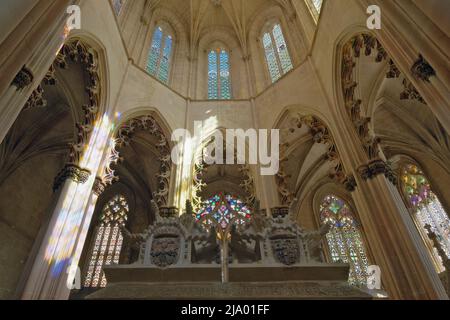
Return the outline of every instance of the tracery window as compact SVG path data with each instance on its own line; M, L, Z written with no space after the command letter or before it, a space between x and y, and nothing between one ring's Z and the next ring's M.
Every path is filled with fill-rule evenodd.
M321 10L323 2L323 0L306 0L307 4L310 8L310 10L313 16L316 21L318 20Z
M292 63L287 46L280 24L274 24L268 31L263 34L262 41L265 53L266 60L268 69L272 82L276 82L281 76L290 71L293 67Z
M204 206L196 215L196 220L206 224L218 223L222 229L226 229L230 223L241 224L241 225L246 223L252 218L251 211L244 202L243 202L237 197L227 194L222 193L212 197L204 202Z
M409 207L413 210L413 217L423 238L428 239L427 231L424 226L429 225L431 229L436 235L441 247L450 259L450 221L448 216L437 196L434 193L428 180L420 169L416 165L408 164L402 168L401 182L402 190L406 199L409 203ZM435 248L433 248L432 253L434 259L439 263L439 267L443 270L442 260L439 256Z
M119 16L122 10L123 6L124 0L113 0L113 7L115 12L117 16Z
M209 51L208 56L208 99L214 100L215 99L221 99L226 100L231 99L231 89L230 70L229 53L224 49L218 48L213 50Z
M123 237L121 233L120 228L125 225L128 217L129 207L125 197L121 195L115 195L104 207L100 219L100 223L96 228L94 241L90 252L86 275L84 282L85 287L106 287L106 279L103 271L103 267L109 265L118 264L123 242Z
M157 26L154 31L151 46L148 57L146 70L150 74L165 83L168 83L170 70L172 53L173 49L173 37L171 33L167 29L169 28L164 28L161 26Z
M320 206L320 218L322 224L328 224L332 227L326 237L332 262L341 262L350 264L350 268L349 283L358 286L363 286L367 285L367 273L368 261L360 230L359 226L349 206L341 199L333 195L327 195Z

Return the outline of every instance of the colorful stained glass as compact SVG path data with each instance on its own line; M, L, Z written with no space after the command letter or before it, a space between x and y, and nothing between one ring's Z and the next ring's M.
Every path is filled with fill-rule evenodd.
M211 99L217 99L219 98L218 91L218 69L217 56L216 52L212 50L208 55L208 98Z
M148 57L147 64L146 68L148 73L156 77L164 83L168 83L169 76L170 70L170 65L173 46L173 40L172 36L168 34L164 31L162 27L157 27L154 32L151 46Z
M106 287L106 278L102 269L106 265L118 264L123 241L123 237L119 228L126 224L129 208L126 198L120 195L116 195L106 204L102 211L99 224L96 229L94 242L91 250L90 259L88 263L84 284L85 287Z
M221 99L226 100L231 99L231 90L230 69L229 56L228 52L222 49L218 49L214 50L211 50L208 55L208 99L214 100L217 99Z
M272 80L272 82L276 82L281 76L280 70L278 66L277 59L275 53L275 51L273 47L272 38L269 33L266 33L263 37L263 43L265 51L266 58L270 75Z
M328 224L332 227L326 237L332 261L337 262L350 263L350 271L349 280L350 284L358 286L365 286L367 283L367 268L369 264L358 225L348 205L341 199L333 195L328 195L323 201L320 207L321 221L324 224Z
M252 215L251 211L246 204L236 197L228 194L218 194L205 201L203 207L196 215L197 221L208 225L215 224L220 225L222 229L225 229L232 223L236 225L243 225L250 221Z
M226 51L222 50L220 53L219 58L220 65L219 69L220 73L220 89L219 87L220 94L220 98L223 99L231 99L231 89L230 76L229 57L228 53Z
M292 61L290 57L285 39L282 32L281 26L279 24L275 24L270 32L266 32L263 36L263 40L262 38L268 69L271 77L272 82L276 82L281 76L293 69Z
M436 235L441 247L450 259L450 220L447 214L438 198L431 189L431 186L424 174L416 165L409 164L403 167L401 179L403 192L410 205L414 212L414 217L421 230L422 235L426 238L428 238L425 226L429 225L431 229ZM435 250L433 254L437 261L443 262ZM441 265L442 269L445 266Z

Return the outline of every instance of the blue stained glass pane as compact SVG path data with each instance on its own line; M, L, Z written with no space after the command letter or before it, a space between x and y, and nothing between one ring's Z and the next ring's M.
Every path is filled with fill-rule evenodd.
M167 83L168 81L170 65L170 61L172 46L172 38L171 36L167 36L165 40L165 43L162 57L161 58L159 74L159 79L164 82Z
M223 50L222 50L220 54L220 99L231 99L231 83L230 79L229 60L229 56L227 52Z
M278 24L274 26L273 33L276 44L278 54L283 72L284 73L286 73L292 69L293 67L291 60L283 34L281 28L279 24Z
M211 51L208 56L208 98L211 99L217 99L219 98L218 93L218 64L217 66L218 61L217 54L215 51Z
M314 6L318 13L320 13L322 5L323 0L312 0Z
M281 76L281 74L276 59L275 52L270 34L266 33L263 37L263 44L269 71L272 81L273 82L277 81Z
M156 76L157 74L158 65L158 61L160 56L162 41L163 33L162 29L159 27L155 29L155 30L149 54L147 65L147 70L151 75Z

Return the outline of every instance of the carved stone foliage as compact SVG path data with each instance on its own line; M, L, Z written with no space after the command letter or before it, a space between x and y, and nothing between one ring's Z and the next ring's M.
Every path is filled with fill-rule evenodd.
M104 192L106 187L105 183L104 183L102 178L98 177L97 176L94 182L93 188L93 192L98 196L99 196Z
M200 210L203 205L203 200L201 194L204 189L207 185L203 180L203 178L206 173L208 169L209 165L203 161L203 155L200 151L196 156L196 161L194 162L192 191L191 194L192 201L191 203L194 211ZM252 208L255 204L256 198L256 192L253 175L252 174L249 165L245 164L243 165L239 165L238 171L242 174L242 180L239 185L243 190L246 196L242 199L246 204L247 206ZM223 154L225 157L226 151L224 148ZM235 155L235 163L237 162L236 153Z
M240 185L244 190L247 196L244 200L247 205L251 207L254 207L256 199L255 188L253 176L251 173L250 168L248 165L243 165L239 168L239 172L242 173L243 177L243 181Z
M32 93L30 97L26 103L25 104L24 108L25 110L37 107L44 107L47 105L47 101L43 98L44 91L41 85L39 85Z
M115 171L112 167L117 164L123 160L116 149L116 140L111 138L108 151L108 155L106 161L103 173L101 177L96 177L96 179L93 188L94 193L99 196L103 193L106 187L118 181L119 177L115 175Z
M57 176L55 179L53 187L54 191L58 190L64 183L67 179L69 179L77 183L82 183L80 184L86 183L90 176L90 171L81 168L75 165L71 164L67 164L64 168Z
M420 54L418 59L414 64L411 69L411 71L414 77L421 80L426 82L430 82L430 77L435 76L436 76L436 73L432 66L426 61L422 55L421 56Z
M78 163L93 131L94 124L98 117L98 113L100 106L100 98L101 94L99 73L98 58L94 50L79 40L74 40L64 45L60 51L54 63L54 67L59 67L65 69L69 68L69 61L82 64L86 74L87 84L85 89L88 95L88 104L81 106L84 113L84 118L82 122L76 124L77 134L77 138L75 142L70 145L69 163ZM53 82L52 71L51 68L44 81Z
M328 145L328 150L325 156L328 161L335 163L329 174L330 178L334 180L338 183L344 185L347 191L352 192L356 189L356 182L353 176L347 174L344 169L336 144L332 136L330 131L324 122L320 119L314 116L301 116L299 115L296 121L297 125L299 128L305 125L309 128L314 141L317 143Z
M372 135L369 129L371 119L364 116L361 111L361 107L362 101L355 94L358 84L355 79L355 71L357 59L361 57L362 50L366 56L371 56L375 51L375 62L378 63L388 60L388 69L386 75L387 78L399 78L401 73L392 59L390 59L381 44L374 36L367 34L358 34L345 44L343 48L343 55L341 67L341 82L346 110L348 115L354 126L369 159L377 159L379 151L378 145L381 141ZM404 82L405 90L399 94L401 99L415 99L424 104L425 102L417 91L409 81L405 78ZM418 64L422 67L417 67L417 69L424 69L429 71L424 64Z
M171 167L172 163L171 158L171 152L169 143L162 129L154 117L148 115L132 119L122 125L117 134L117 137L115 141L117 148L115 155L117 158L120 148L129 144L133 137L134 133L138 130L142 130L148 132L153 136L156 137L158 141L156 146L159 152L159 156L158 159L160 164L160 168L157 174L158 187L153 196L157 203L161 207L167 205L169 190L169 185L171 174Z
M79 162L93 130L94 124L98 117L98 112L100 105L100 98L101 94L99 73L98 68L98 57L95 51L80 40L73 40L63 45L54 62L48 71L41 83L33 93L25 105L25 109L45 106L46 102L43 97L43 85L56 85L57 81L55 75L56 68L68 69L70 65L69 62L81 64L86 76L87 83L85 88L88 95L88 103L81 107L84 113L84 116L81 122L76 124L76 130L77 134L75 142L69 144L70 149L68 163L76 166ZM25 83L32 80L32 75L28 75L26 71L18 78L20 83Z
M11 84L11 85L16 87L17 91L24 89L32 83L34 79L34 76L30 69L29 69L25 66L22 67L22 68L17 74L13 80Z
M367 180L372 179L381 174L385 175L385 176L392 184L397 185L398 181L398 177L391 168L389 164L380 159L375 159L370 162L366 165L364 165L358 168L358 172L363 180Z
M192 206L194 211L196 211L200 210L203 201L200 194L205 186L206 188L206 184L204 183L202 178L207 169L207 165L200 161L196 161L194 164L193 173L193 177L192 196L191 194L192 200Z
M294 199L294 195L289 188L288 182L291 177L291 175L287 174L284 167L283 163L287 160L286 158L282 158L280 162L280 167L278 172L275 176L278 192L280 196L282 205L289 205L292 201Z
M422 104L426 104L425 100L423 99L417 90L414 86L409 80L405 78L402 83L404 87L404 91L400 94L400 99L405 100L416 100Z

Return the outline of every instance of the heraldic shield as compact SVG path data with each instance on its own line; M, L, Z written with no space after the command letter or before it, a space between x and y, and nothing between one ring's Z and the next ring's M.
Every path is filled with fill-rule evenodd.
M179 236L175 235L161 235L154 238L152 242L151 251L151 263L159 267L164 268L175 264L178 262L180 254L180 244L181 240Z
M293 265L299 262L300 258L300 250L298 242L295 237L284 236L284 237L277 236L270 239L274 257L277 261L283 264L288 266Z

